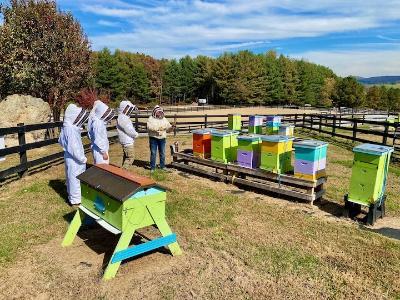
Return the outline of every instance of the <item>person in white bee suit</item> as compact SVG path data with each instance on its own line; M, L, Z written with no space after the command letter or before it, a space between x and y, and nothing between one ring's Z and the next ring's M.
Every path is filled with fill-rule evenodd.
M79 205L81 202L81 191L80 182L77 176L84 172L86 169L87 158L86 158L81 138L82 126L87 120L89 116L89 111L74 104L69 104L65 112L64 120L59 139L59 142L64 151L66 181L68 196L68 200L71 205Z
M88 131L89 137L91 141L91 147L95 165L96 164L109 164L109 142L107 134L107 129L106 125L114 116L114 111L105 104L99 100L96 100L89 118Z
M122 167L127 168L133 165L134 159L134 144L135 138L139 135L136 131L130 118L132 111L137 110L135 105L134 105L129 101L126 100L121 102L118 109L117 128L120 143L122 147L123 151Z

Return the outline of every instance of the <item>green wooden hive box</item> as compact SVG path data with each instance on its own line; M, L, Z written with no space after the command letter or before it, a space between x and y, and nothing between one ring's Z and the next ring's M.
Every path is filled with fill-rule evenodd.
M235 131L225 130L213 130L211 133L211 159L217 161L225 163L231 162L235 162L237 157L238 138L239 132Z
M348 197L348 201L367 206L380 200L385 194L388 171L391 153L393 152L393 147L371 144L362 144L353 148L354 156L349 194Z
M229 114L228 117L228 128L231 130L235 130L240 131L242 127L241 119L241 115L239 114Z
M62 247L71 245L83 221L86 217L94 219L97 223L107 230L115 234L120 234L120 238L104 274L104 279L110 279L115 276L122 260L142 254L164 246L168 246L173 256L181 254L181 250L176 240L176 236L171 230L165 219L165 211L166 193L165 189L158 185L151 179L135 175L112 165L99 164L91 167L79 176L81 183L82 202L75 215L62 242ZM135 231L141 228L156 225L162 236L158 238L145 243L129 247L130 243Z

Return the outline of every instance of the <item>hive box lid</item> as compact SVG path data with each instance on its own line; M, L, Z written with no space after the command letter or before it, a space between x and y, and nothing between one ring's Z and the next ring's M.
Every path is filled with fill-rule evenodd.
M128 199L137 192L145 188L149 188L157 185L156 182L149 178L136 175L131 173L116 166L104 164L98 164L91 167L77 177L80 181L85 183L96 190L100 191L114 199L122 202Z
M294 147L308 148L315 149L323 147L328 145L328 143L326 142L315 140L303 140L294 143Z
M271 142L286 142L291 140L295 140L293 139L295 138L286 136L280 135L265 135L260 137L262 141Z
M214 129L210 128L208 129L201 129L193 130L192 133L195 134L200 134L198 135L207 134L211 134L213 130Z
M238 134L241 132L236 131L224 130L214 130L210 133L214 136L229 136L234 134Z
M384 154L389 153L394 151L394 148L392 147L374 144L370 144L366 143L367 144L362 144L355 147L353 149L354 152L367 153L365 154L379 155L379 156Z
M239 140L253 141L258 141L260 140L260 136L258 135L240 135L236 138Z

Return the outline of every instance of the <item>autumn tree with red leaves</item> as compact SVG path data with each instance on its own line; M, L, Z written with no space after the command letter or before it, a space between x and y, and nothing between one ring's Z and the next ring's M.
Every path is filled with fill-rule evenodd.
M79 23L71 14L59 11L55 1L47 0L11 0L9 4L0 6L0 12L3 16L4 22L0 27L0 96L6 96L12 94L27 94L41 98L50 103L55 120L59 119L60 113L66 102L73 99L80 89L88 85L91 79L91 55L90 44Z

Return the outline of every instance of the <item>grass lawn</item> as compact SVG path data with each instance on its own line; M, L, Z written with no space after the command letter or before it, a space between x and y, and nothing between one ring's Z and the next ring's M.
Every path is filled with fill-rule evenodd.
M105 282L101 281L101 272L117 242L117 238L98 227L83 230L70 248L61 248L60 244L73 211L65 204L64 167L59 165L0 187L0 286L0 298L14 298L117 299L121 298L140 299L197 299L201 298L222 299L283 299L350 298L383 299L400 297L400 240L383 235L378 227L368 227L340 218L343 196L348 189L352 158L351 145L331 145L328 149L328 179L326 200L320 205L312 207L307 203L297 203L239 189L235 186L212 181L177 171L170 173L156 172L155 179L171 189L167 199L167 219L177 235L184 254L173 258L164 251L157 251L130 261L122 265L115 279ZM400 211L399 189L400 183L400 168L391 166L388 190L388 218L379 221L398 236ZM140 137L136 142L137 164L132 171L149 176L149 171L143 168L149 157L148 140ZM110 154L112 163L120 165L122 151L118 145L112 145ZM169 137L169 143L179 139L181 149L192 146L190 136L182 136L175 139ZM152 228L139 231L144 236L155 237L156 231Z

